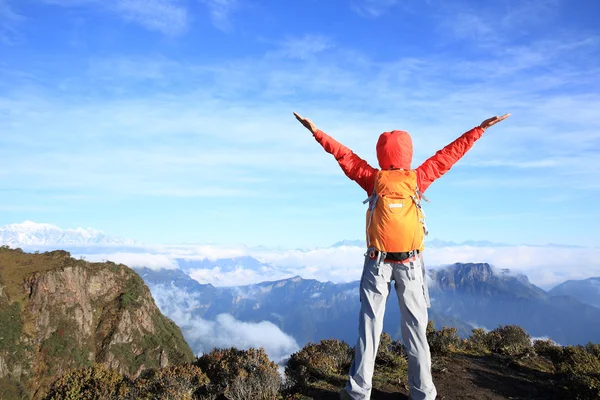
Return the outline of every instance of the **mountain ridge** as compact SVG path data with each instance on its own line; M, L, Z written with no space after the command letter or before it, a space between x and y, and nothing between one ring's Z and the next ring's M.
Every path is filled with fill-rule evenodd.
M178 360L193 360L194 355L184 339L180 329L158 309L147 286L138 274L124 265L112 263L90 263L72 258L68 252L60 250L37 254L28 253L3 246L0 250L0 394L5 391L18 392L36 399L42 398L51 381L69 369L101 363L133 378L148 368L166 366Z
M579 280L568 280L556 286L548 292L554 296L570 296L584 303L600 308L600 277L590 277L590 278Z
M573 298L556 298L529 282L527 276L496 268L486 263L457 263L443 268L429 270L429 286L432 303L429 313L436 326L455 326L463 337L469 335L474 327L485 327L491 330L499 325L516 324L522 325L536 336L548 336L562 344L584 343L594 338L594 317L600 319L600 313L594 307L585 305ZM200 318L212 319L221 313L232 314L237 320L254 322L267 321L275 324L286 333L293 336L301 345L325 337L334 337L353 343L356 335L356 319L360 305L358 297L359 281L344 283L325 282L293 276L288 278L230 287L221 287L193 285L198 291L192 290L185 295L201 306L189 311ZM400 337L399 324L400 315L393 287L388 300L384 329L396 339ZM149 282L151 289L161 282L160 271L144 272L138 270L142 276L153 273L154 277ZM564 322L564 326L552 323L552 319ZM184 281L193 279L185 276L181 276ZM172 281L161 280L170 286ZM182 283L174 291L187 285ZM165 286L160 289L172 290Z

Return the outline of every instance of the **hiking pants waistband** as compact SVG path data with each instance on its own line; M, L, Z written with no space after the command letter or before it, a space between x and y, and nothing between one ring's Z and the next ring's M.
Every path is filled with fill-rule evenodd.
M386 252L381 252L384 256L384 262L402 262L408 259L415 257L420 254L420 250L416 249L417 250L412 250L408 252L392 252L384 253ZM368 251L369 258L373 259L377 259L380 253L378 250L372 249Z

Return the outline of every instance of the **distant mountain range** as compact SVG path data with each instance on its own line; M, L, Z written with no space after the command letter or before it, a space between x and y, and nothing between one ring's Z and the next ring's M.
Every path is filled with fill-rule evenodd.
M553 296L569 296L578 300L581 302L593 305L600 308L600 277L594 277L582 280L570 280L558 285L549 291L549 294Z
M26 221L23 223L6 225L0 228L0 244L14 247L37 246L60 245L100 245L105 244L116 245L133 245L135 242L131 240L112 237L105 234L104 232L90 228L62 229L54 225Z
M437 326L455 326L464 337L475 327L495 328L499 325L519 324L536 337L548 337L561 344L581 344L600 339L600 308L585 304L570 296L554 296L531 284L525 275L514 275L508 270L497 270L485 263L473 264L457 264L441 269L430 271L432 306L430 316ZM191 318L213 319L220 314L232 314L237 320L253 322L269 321L275 324L284 332L294 337L300 345L330 337L355 343L357 332L357 318L360 305L358 294L358 282L340 284L304 279L299 277L244 286L220 287L199 284L181 270L152 270L138 267L137 271L153 291L173 291L186 301L185 307ZM399 338L399 309L393 288L388 301L384 330Z
M0 244L16 247L31 246L72 245L116 245L135 245L135 241L107 235L103 231L90 228L62 229L56 225L26 221L22 223L8 224L0 228ZM460 242L448 241L437 239L428 239L426 244L430 247L456 247L460 246L483 247L501 247L510 246L509 244L486 241L478 241L472 240ZM365 247L365 240L343 240L333 244L331 247ZM563 247L573 247L575 246L553 245Z
M440 312L474 325L492 329L501 324L519 324L535 337L548 337L562 345L573 344L584 344L590 341L597 341L600 336L600 308L581 302L570 296L555 296L530 283L526 275L514 275L508 270L496 271L487 264L456 264L449 267L431 271L432 279L436 284L431 290L434 308Z

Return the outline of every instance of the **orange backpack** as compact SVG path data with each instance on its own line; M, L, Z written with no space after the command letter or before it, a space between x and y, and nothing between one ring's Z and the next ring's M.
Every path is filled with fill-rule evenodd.
M366 226L367 246L383 252L406 252L417 249L423 252L424 246L424 238L428 233L425 221L425 216L421 204L421 198L427 200L418 190L415 170L383 170L378 172L375 182L374 192L364 203L370 202L366 215Z

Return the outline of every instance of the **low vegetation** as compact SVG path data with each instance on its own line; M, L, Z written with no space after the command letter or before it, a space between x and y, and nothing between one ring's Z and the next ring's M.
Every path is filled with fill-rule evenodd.
M198 358L195 365L205 372L210 380L211 393L217 396L221 394L232 400L263 400L276 398L282 383L276 364L270 361L263 349L240 350L235 348L216 349Z
M310 343L289 358L283 380L276 365L270 361L262 349L217 349L197 358L194 363L149 370L133 381L117 373L98 366L77 369L65 374L54 383L47 399L85 399L89 398L126 399L198 399L214 400L218 398L258 400L275 399L295 400L333 398L345 382L353 357L353 347L342 341L330 339L315 343ZM454 328L443 327L437 331L431 322L426 332L432 353L435 381L465 379L455 375L455 370L465 370L465 365L486 365L493 373L506 374L511 371L523 382L523 387L511 387L512 392L525 397L530 393L537 393L537 398L565 398L584 400L600 398L600 344L561 347L549 340L533 340L524 330L517 326L501 326L491 331L475 328L467 339L460 338ZM376 361L373 393L408 393L406 350L400 341L395 341L386 333L382 333ZM446 394L447 398L458 398L456 394ZM495 392L502 393L502 388L493 388Z
M101 364L97 364L92 367L81 368L69 371L54 382L46 398L48 400L81 400L104 399L114 399L129 395L131 384L129 380L121 374L116 371L107 368Z

